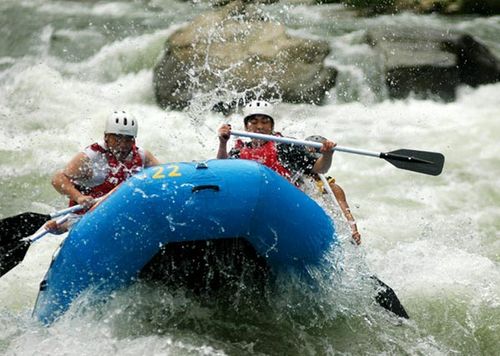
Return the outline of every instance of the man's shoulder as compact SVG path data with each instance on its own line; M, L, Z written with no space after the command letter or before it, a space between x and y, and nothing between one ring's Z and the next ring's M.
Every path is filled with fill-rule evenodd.
M83 149L82 153L89 159L92 161L100 158L104 155L106 151L106 147L104 143L102 142L94 142Z
M136 146L137 152L141 158L144 166L146 160L146 156L148 155L152 156L152 153L148 151L142 147L140 146Z

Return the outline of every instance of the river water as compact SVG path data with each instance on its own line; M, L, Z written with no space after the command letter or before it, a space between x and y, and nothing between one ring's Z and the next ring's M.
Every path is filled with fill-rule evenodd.
M313 6L276 4L263 8L295 35L328 40L333 51L326 61L340 69L339 83L322 106L281 104L276 120L279 131L300 138L313 134L323 134L344 146L379 151L407 148L441 152L447 157L443 175L433 177L400 170L381 160L337 152L330 172L345 189L364 241L359 249L350 244L347 226L333 205L320 201L336 217L341 245L336 253L341 255L342 271L342 282L319 276L324 291L314 294L305 293L299 281L284 279L279 292L265 302L242 298L223 305L205 305L183 293L140 283L115 294L109 302L97 308L87 308L83 298L63 318L47 329L30 318L39 283L57 245L63 237L47 236L32 246L23 263L0 279L0 353L10 355L156 355L327 354L494 355L500 350L500 159L498 153L500 137L500 84L460 88L456 102L410 99L391 101L381 87L382 79L369 47L363 43L364 32L371 26L419 25L442 30L463 30L474 35L500 57L500 18L421 16L406 14L365 19L353 18L337 5ZM152 86L152 69L169 34L191 18L207 9L207 5L164 0L140 1L92 1L2 0L0 4L0 143L0 218L26 211L48 212L65 207L65 201L50 186L50 177L80 149L102 137L103 118L110 109L127 108L140 118L139 144L154 152L162 162L201 160L216 156L216 128L225 120L242 129L239 116L224 118L208 110L210 102L219 98L196 98L185 113L159 109L155 104ZM372 302L369 289L357 275L374 273L394 289L412 318L407 322L396 319Z

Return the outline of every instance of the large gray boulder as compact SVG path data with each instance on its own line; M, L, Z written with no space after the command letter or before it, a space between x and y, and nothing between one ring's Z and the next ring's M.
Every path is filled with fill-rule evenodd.
M167 39L163 56L154 69L154 88L157 101L160 106L180 109L186 107L196 92L213 93L220 96L222 100L256 96L266 99L279 97L282 101L316 103L322 101L326 91L334 85L336 74L336 69L325 67L323 63L330 50L328 43L319 41L294 37L287 34L284 26L268 19L257 7L236 1L216 10L204 14L194 19L191 23L175 32Z
M414 92L419 97L436 96L448 101L454 100L457 86L464 84L474 87L483 84L493 83L500 80L500 63L489 49L469 35L456 33L445 33L422 28L403 29L399 28L391 28L391 30L383 29L373 29L368 32L367 40L374 48L380 57L384 66L386 83L391 97L396 98L403 98Z

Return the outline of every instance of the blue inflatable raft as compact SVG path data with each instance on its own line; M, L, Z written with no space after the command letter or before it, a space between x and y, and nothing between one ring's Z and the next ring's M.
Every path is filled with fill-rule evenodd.
M158 255L178 243L240 240L250 246L256 256L265 262L271 272L289 268L303 270L306 266L318 264L336 238L333 222L318 204L297 188L268 168L249 160L213 160L202 163L174 163L150 168L136 175L121 185L103 201L85 215L73 228L57 252L41 285L33 315L44 323L49 324L66 311L76 297L89 288L99 292L107 293L130 284L139 277L141 273Z

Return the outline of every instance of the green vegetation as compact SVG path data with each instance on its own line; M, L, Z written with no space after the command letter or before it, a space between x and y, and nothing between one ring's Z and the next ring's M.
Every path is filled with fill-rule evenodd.
M319 3L343 3L347 6L360 10L364 14L370 14L395 13L401 11L413 11L421 13L425 13L436 12L446 14L472 14L491 15L500 14L500 1L496 0L342 0L318 0Z

